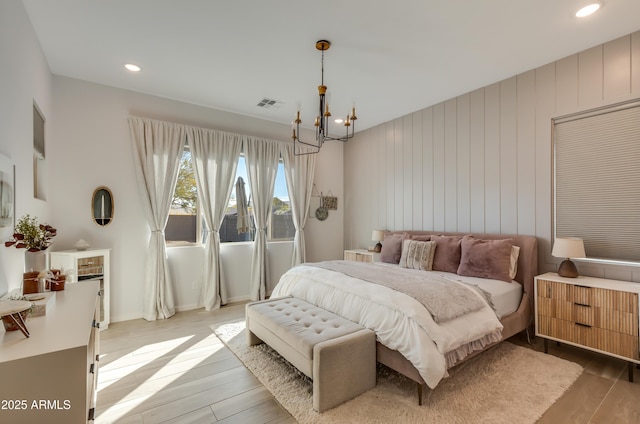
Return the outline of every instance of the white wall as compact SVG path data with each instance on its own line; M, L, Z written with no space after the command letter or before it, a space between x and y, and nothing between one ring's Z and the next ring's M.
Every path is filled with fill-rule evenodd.
M347 144L345 151L345 187L346 198L345 245L350 248L369 246L372 229L450 231L530 234L539 237L539 272L555 271L559 261L550 255L552 231L552 163L551 118L600 106L640 97L640 31L402 117L358 134L355 141ZM580 263L579 268L582 274L616 279L640 281L640 268Z
M143 286L145 255L150 232L145 222L136 184L127 120L129 114L274 139L288 140L291 134L289 126L87 82L56 76L53 80L54 119L49 157L52 161L50 172L53 196L49 202L52 210L52 223L60 230L56 249L71 248L78 239L83 238L93 246L112 248L112 266L111 317L115 321L142 317ZM183 310L196 307L200 290L197 284L202 267L202 249L191 247L169 248L168 256L175 285L176 308ZM342 257L342 212L336 210L329 219L319 226L317 220L310 220L307 230L308 261ZM223 266L230 282L228 289L231 302L248 298L252 244L222 245ZM319 153L316 179L318 186L330 186L334 194L342 197L342 172L342 144L329 144ZM112 223L103 228L91 222L90 201L94 189L102 185L109 187L114 195L115 215ZM271 282L267 283L271 289L281 274L290 266L291 242L269 244Z
M37 104L45 119L45 134L47 154L50 147L52 112L51 85L51 75L43 53L21 2L17 0L0 1L0 153L12 160L15 166L16 178L16 214L18 218L27 213L38 218L41 223L49 220L49 203L33 198L33 103ZM7 291L20 286L24 267L24 251L2 246L0 250L0 295ZM0 233L1 242L7 240L13 232L13 228L5 228Z

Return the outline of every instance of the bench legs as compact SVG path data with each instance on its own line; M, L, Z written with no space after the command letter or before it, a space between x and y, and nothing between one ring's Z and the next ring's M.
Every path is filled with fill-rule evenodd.
M313 408L319 412L325 411L357 396L375 387L376 383L376 357L375 334L369 330L364 329L354 333L316 344L314 348L313 371Z

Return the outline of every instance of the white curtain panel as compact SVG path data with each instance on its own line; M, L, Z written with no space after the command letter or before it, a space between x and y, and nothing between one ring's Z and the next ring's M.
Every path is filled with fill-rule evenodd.
M281 153L284 163L286 182L289 195L292 212L292 217L295 230L292 260L291 267L306 262L304 229L309 215L309 209L313 185L316 160L316 154L294 155L294 148L293 144L283 144L281 146Z
M280 153L280 142L245 136L244 141L244 151L250 188L253 198L253 207L256 229L250 286L250 300L263 300L266 295L267 280L269 275L267 251L267 227L271 213L275 181Z
M179 162L186 140L186 131L184 126L171 123L130 116L129 123L138 187L151 233L146 261L143 317L147 320L165 319L175 314L173 286L168 268L164 231L167 223L179 168Z
M220 239L219 230L223 221L232 190L238 162L242 146L242 136L220 131L197 128L189 128L187 137L193 160L198 195L199 209L203 216L206 224L204 269L202 279L202 303L207 311L217 309L227 302L227 293L226 286L220 253Z

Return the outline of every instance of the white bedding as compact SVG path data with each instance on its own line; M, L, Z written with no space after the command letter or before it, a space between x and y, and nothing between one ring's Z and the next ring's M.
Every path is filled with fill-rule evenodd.
M461 276L453 273L436 271L430 271L433 273L451 279L462 282L479 286L484 290L490 293L498 317L501 318L514 312L519 308L523 293L523 289L522 285L515 281L508 283L504 281L474 277Z
M438 325L433 320L422 304L411 297L389 288L325 269L307 265L301 265L291 269L284 274L272 293L272 298L290 295L307 301L360 324L375 331L378 341L389 348L398 351L413 364L429 387L434 388L442 378L447 377L447 364L445 354L476 341L474 348L479 349L485 345L500 340L502 326L493 310L488 304L480 310ZM397 265L377 263L370 265L380 267L380 272L384 274L384 267ZM408 270L406 271L425 274L425 271ZM484 298L481 294L474 290L477 296Z

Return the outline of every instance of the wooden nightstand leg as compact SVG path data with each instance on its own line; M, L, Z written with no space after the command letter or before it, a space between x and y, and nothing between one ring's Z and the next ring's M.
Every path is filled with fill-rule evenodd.
M546 339L543 339L544 351L545 354L548 353L548 339L544 338Z
M634 363L632 362L628 362L628 381L632 383L633 383L634 379Z

